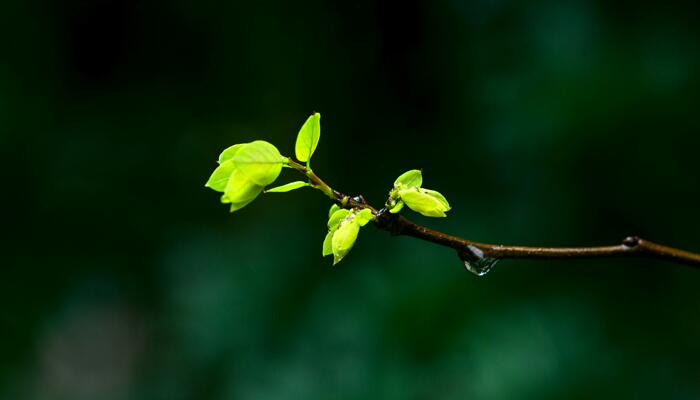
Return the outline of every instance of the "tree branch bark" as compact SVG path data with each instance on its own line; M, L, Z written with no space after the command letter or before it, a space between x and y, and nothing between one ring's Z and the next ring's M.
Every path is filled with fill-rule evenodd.
M384 213L377 220L377 226L381 229L387 230L394 235L410 236L437 244L455 249L461 254L469 251L474 258L488 257L498 259L512 258L529 259L569 259L613 257L645 257L666 260L691 266L700 269L700 254L690 252L666 246L633 236L625 238L621 244L608 246L559 248L545 247L512 246L480 243L467 240L416 224L404 217Z
M393 235L409 236L450 248L456 250L463 261L474 261L486 258L490 258L498 260L508 258L531 259L570 259L620 257L643 257L661 259L700 268L700 254L674 248L659 244L634 236L630 236L624 239L621 244L606 246L558 248L546 247L511 246L481 243L471 241L419 225L398 214L391 214L384 208L377 210L366 202L362 196L351 197L333 189L308 168L289 159L288 166L306 175L313 187L320 190L342 207L347 208L369 208L377 218L374 222L378 228L389 232Z

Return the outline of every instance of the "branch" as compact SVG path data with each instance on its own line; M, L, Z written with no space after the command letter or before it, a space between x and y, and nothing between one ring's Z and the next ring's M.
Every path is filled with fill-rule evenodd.
M471 271L478 274L485 273L498 260L506 258L535 259L570 259L620 257L643 257L661 259L700 268L700 254L690 252L662 245L634 236L626 237L621 244L608 246L560 248L542 247L510 246L480 243L467 240L419 225L398 214L390 214L386 208L378 210L366 203L362 196L351 197L331 188L310 169L289 159L288 166L306 175L313 187L320 190L342 207L347 208L370 208L376 217L374 222L377 227L394 235L410 236L456 250L468 269L472 270L470 264L487 263L482 271Z
M376 224L382 229L387 230L394 235L401 235L410 236L457 250L461 258L466 261L484 258L502 259L507 258L536 259L559 259L621 257L644 257L662 259L700 268L700 254L690 252L666 246L633 236L627 237L618 245L590 247L557 248L545 247L507 246L474 242L431 229L414 223L404 217L388 214L380 214Z

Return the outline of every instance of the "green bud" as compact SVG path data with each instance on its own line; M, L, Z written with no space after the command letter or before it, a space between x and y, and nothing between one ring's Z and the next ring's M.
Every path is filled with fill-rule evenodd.
M394 185L395 188L407 188L420 187L422 184L422 172L419 170L409 170L398 177L395 182Z
M436 191L427 189L417 188L399 190L399 195L401 199L411 209L425 216L434 217L444 217L446 216L445 212L450 210L449 204L443 195Z
M339 224L353 212L351 210L343 209L339 209L334 212L331 216L328 221L328 228L332 230L337 229Z
M355 213L354 219L361 227L364 226L369 222L375 218L375 217L371 210L367 208L365 208Z
M324 240L323 245L322 256L326 256L331 255L333 254L332 245L332 239L335 232L335 229L328 232Z
M359 232L360 226L354 219L349 220L344 220L339 226L333 235L332 240L332 250L334 257L334 261L333 265L335 265L339 262L346 256L353 246L357 238Z
M395 213L393 214L400 212L403 208L405 203L403 201L399 200L399 201L395 203L395 205L388 211L391 213Z
M334 265L341 261L345 257L352 247L357 238L361 226L365 225L376 218L370 209L353 210L343 209L334 205L330 211L332 214L329 219L328 224L329 230L324 240L322 254L324 256L334 254Z
M329 218L337 211L341 209L337 204L333 204L330 209L329 212L328 216Z
M240 170L234 169L227 184L224 195L222 198L222 202L231 203L231 212L241 209L254 200L262 191L263 187L255 184L248 179Z

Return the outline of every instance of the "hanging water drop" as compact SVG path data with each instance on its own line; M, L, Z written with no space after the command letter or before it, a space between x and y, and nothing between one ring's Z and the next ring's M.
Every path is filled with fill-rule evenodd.
M486 257L482 250L472 245L467 245L468 249L466 251L458 253L460 258L464 264L465 268L470 272L478 276L483 276L487 274L498 261L498 258Z

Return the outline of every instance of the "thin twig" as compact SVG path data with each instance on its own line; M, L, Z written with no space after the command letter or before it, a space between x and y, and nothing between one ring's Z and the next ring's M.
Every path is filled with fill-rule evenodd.
M365 202L362 196L351 197L333 189L308 168L289 159L289 166L307 176L311 185L320 190L342 207L347 208L370 208L376 217L375 224L378 228L389 232L393 235L401 235L413 237L457 250L461 258L474 258L478 259L486 257L497 259L509 258L532 259L565 259L588 258L627 257L644 257L661 259L700 268L700 254L690 252L658 244L635 236L631 236L624 239L621 244L607 246L562 248L542 247L510 246L480 243L471 241L419 225L398 214L391 214L385 208L378 210Z
M591 258L612 257L646 257L667 260L700 268L700 254L690 252L666 246L633 236L625 238L621 244L608 246L562 248L542 247L512 246L480 243L467 240L415 224L404 217L400 216L389 223L385 221L382 227L397 235L410 236L455 249L461 252L471 251L475 248L481 252L480 257L487 257L499 259L508 258L552 259Z

